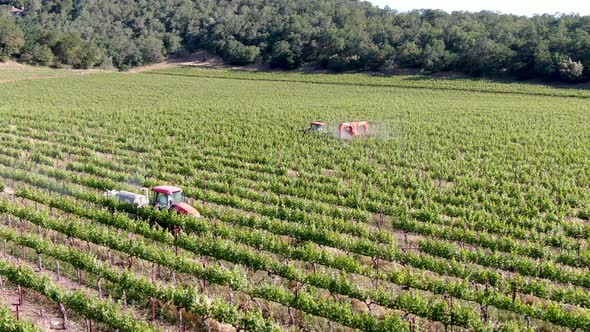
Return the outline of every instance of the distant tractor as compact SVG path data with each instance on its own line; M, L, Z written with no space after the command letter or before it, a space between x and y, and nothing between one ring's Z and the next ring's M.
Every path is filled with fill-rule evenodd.
M326 132L327 130L327 124L322 122L317 122L311 122L310 126L308 130L310 132Z
M186 199L181 189L177 187L164 185L162 186L157 186L152 188L153 195L150 201L148 188L142 188L143 194L132 193L134 192L111 190L105 192L105 197L114 197L121 201L125 201L130 203L139 208L142 208L148 205L164 210L174 211L180 214L188 215L196 217L200 216L199 212L192 206L186 203Z
M338 134L340 138L346 138L351 137L364 136L368 135L369 131L369 124L365 121L358 122L348 122L339 124Z
M348 138L352 137L365 136L369 134L369 126L368 122L364 121L360 121L358 122L349 122L341 123L338 128L337 135L340 138ZM328 125L325 123L315 121L317 122L311 122L310 127L306 130L309 132L317 132L324 133L328 132Z

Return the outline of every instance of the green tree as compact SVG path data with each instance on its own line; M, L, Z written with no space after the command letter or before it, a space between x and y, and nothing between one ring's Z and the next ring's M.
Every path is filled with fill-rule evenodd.
M164 57L162 53L164 49L164 44L162 40L157 38L153 36L150 36L142 38L138 41L138 47L140 54L141 52L142 63L147 64L151 63L155 63L163 61Z
M173 54L178 52L182 50L183 48L182 42L182 38L180 36L170 33L165 36L163 41L165 49L167 54Z
M114 37L110 40L109 46L108 53L112 59L112 63L117 67L123 69L123 67L128 68L137 65L141 63L141 54L136 44L131 40L123 35L119 35Z
M282 40L277 43L273 46L272 55L270 62L271 67L275 68L292 69L299 67L301 64L301 59L298 55L294 53L289 42Z
M224 57L229 63L237 65L242 65L252 63L260 56L260 49L255 46L247 46L236 40L232 39L225 43L224 52Z
M99 64L103 56L103 51L98 46L91 42L85 42L80 54L80 62L79 67L85 69L91 68Z
M46 45L40 45L36 43L29 48L24 50L20 58L22 62L34 65L45 66L51 66L54 62L54 56L50 48Z
M161 61L169 54L206 48L233 64L242 65L262 59L275 68L294 69L307 62L335 70L390 70L394 68L422 68L428 71L456 70L475 75L494 75L501 73L525 79L537 77L561 81L560 64L569 58L581 63L583 70L577 81L590 80L590 20L588 16L570 15L543 15L530 18L486 12L454 12L450 14L437 10L416 10L402 14L390 9L380 9L367 2L348 0L335 1L283 0L220 1L216 0L72 1L13 0L12 4L25 7L25 14L16 20L6 11L0 10L0 57L7 58L23 54L22 60L37 62L32 56L44 62L36 44L49 47L56 57L56 62L84 68L110 58L114 66L120 68ZM576 72L570 63L567 76Z
M0 13L0 61L5 61L19 54L25 43L24 33L23 32L16 23L15 19L6 11L2 10Z
M556 70L556 66L551 53L548 46L547 42L541 42L536 48L534 54L534 68L533 66L534 73L542 77L548 78L555 74Z
M448 67L451 62L452 57L451 53L445 50L445 43L441 40L433 40L431 44L427 44L424 48L421 55L422 68L429 71L434 72L442 71L448 68Z
M514 52L506 46L498 43L488 38L481 38L475 42L474 45L466 50L463 55L463 60L464 70L473 75L479 76L485 74L497 73L506 68L509 63L512 56L514 56Z
M84 45L82 40L79 36L72 33L71 33L57 37L52 47L52 50L56 57L59 62L63 64L69 65L73 67L80 67L82 60L81 60Z
M398 53L396 57L398 61L402 66L413 67L418 65L418 60L421 54L422 50L417 46L415 42L410 41L405 43L399 48Z

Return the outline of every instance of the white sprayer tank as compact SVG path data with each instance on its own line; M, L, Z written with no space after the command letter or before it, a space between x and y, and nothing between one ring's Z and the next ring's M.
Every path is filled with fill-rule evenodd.
M131 192L125 191L110 190L105 193L105 197L116 197L120 201L125 201L130 203L140 208L145 206L149 204L149 201L147 196L143 194L139 194Z

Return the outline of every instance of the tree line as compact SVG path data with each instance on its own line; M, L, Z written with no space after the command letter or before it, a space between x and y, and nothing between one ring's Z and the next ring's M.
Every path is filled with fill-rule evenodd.
M162 61L167 56L204 48L220 56L229 63L239 65L262 62L274 68L297 69L307 62L332 71L390 71L409 67L428 73L450 71L462 72L474 76L507 76L523 79L535 78L544 80L577 82L590 81L590 16L556 14L530 17L507 15L484 11L478 13L431 10L417 10L403 13L387 8L381 9L367 2L352 0L142 0L138 1L74 0L53 1L39 0L17 0L9 2L0 1L0 41L0 59L18 58L23 62L38 65L61 66L65 65L77 68L114 67L121 69ZM25 8L23 15L10 14L10 6Z

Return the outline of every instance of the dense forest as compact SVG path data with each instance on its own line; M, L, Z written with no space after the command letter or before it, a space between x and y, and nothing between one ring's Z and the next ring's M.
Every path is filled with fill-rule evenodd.
M507 76L522 79L539 79L581 82L590 80L590 16L566 15L546 15L529 17L483 12L476 13L460 12L447 13L439 10L419 10L403 13L387 8L381 9L367 2L352 0L139 0L135 1L79 0L13 0L0 3L0 59L16 58L29 64L85 68L98 66L125 69L130 67L162 61L167 56L203 48L222 56L227 62L238 65L260 62L275 68L296 69L306 62L335 71L357 70L386 71L403 68L415 68L427 73L455 71L475 76ZM12 6L25 9L23 13L12 13Z

